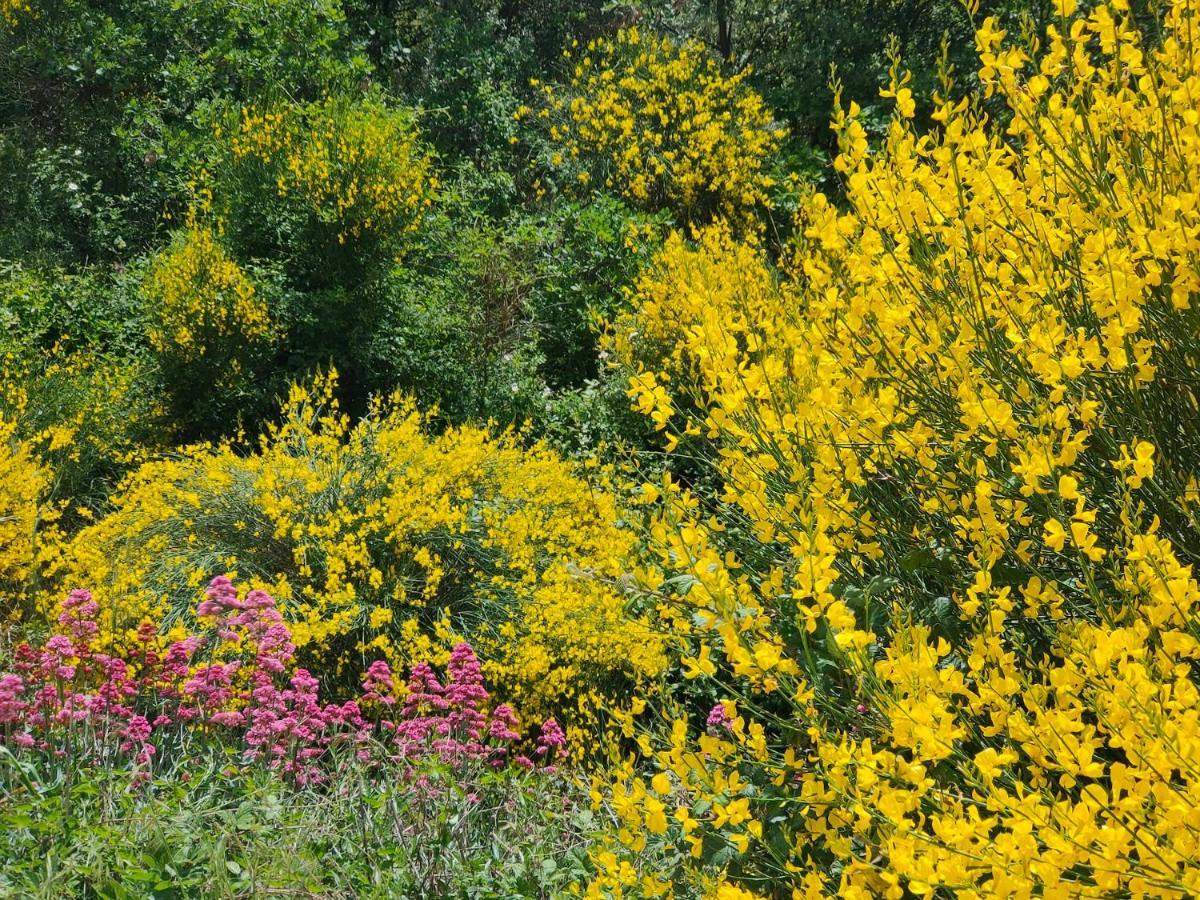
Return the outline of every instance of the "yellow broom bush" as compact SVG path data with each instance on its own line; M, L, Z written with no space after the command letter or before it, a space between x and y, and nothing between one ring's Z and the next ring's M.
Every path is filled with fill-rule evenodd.
M573 74L564 89L543 86L552 142L563 149L550 162L576 166L578 181L610 189L646 209L669 209L687 221L705 220L716 213L742 221L757 207L769 203L768 192L775 182L769 172L769 158L778 148L781 136L760 96L745 83L748 72L729 75L698 41L681 44L630 27L566 52Z
M618 587L634 535L620 524L614 497L598 471L595 485L541 445L523 449L511 436L492 437L485 429L463 426L435 436L408 400L393 399L353 426L336 408L332 376L308 388L294 388L281 418L254 453L229 445L193 447L133 472L113 499L111 512L71 540L55 573L57 588L44 599L48 614L66 589L88 587L102 605L103 640L119 647L147 619L167 632L183 627L212 576L225 572L276 597L303 655L330 680L353 683L370 662L383 657L399 667L421 660L443 661L455 639L471 640L498 695L530 717L558 714L576 724L592 720L610 698L657 673L664 662L659 642L639 619L627 617L627 599Z
M204 359L211 365L264 345L273 333L270 313L251 280L220 244L212 228L192 224L177 234L169 247L155 257L143 285L151 322L147 337L155 352L189 364Z
M226 142L231 172L223 173L214 200L218 213L241 199L224 194L248 189L247 182L276 196L293 215L304 214L316 229L329 233L338 245L371 239L393 241L417 228L439 184L432 170L432 158L420 141L410 113L370 99L359 100L330 97L308 104L283 104L243 109L240 121L228 135L218 128L217 136Z
M36 568L38 529L42 504L49 485L48 475L25 444L18 440L14 423L0 416L0 622L7 622L20 607L27 581Z
M638 577L687 649L681 670L720 702L641 737L641 760L618 771L611 794L623 826L605 852L591 895L656 894L724 872L744 887L774 896L1194 896L1200 889L1200 647L1198 395L1200 262L1200 3L1181 0L1164 5L1160 43L1142 40L1123 1L1076 12L1074 0L1058 0L1059 19L1035 46L1016 45L991 18L977 29L983 90L1008 105L1003 125L983 114L981 103L935 96L935 130L917 134L900 70L885 93L898 101L884 146L871 148L853 106L836 117L848 203L842 208L816 193L803 205L794 250L779 269L719 228L668 244L613 341L631 372L631 395L673 442L704 447L722 491L707 502L668 477L646 487L655 557Z
M44 351L0 351L0 417L8 420L13 435L47 475L47 498L75 503L95 501L120 474L162 445L165 435L162 406L151 387L148 367L137 361L107 356L90 349L72 349L61 344Z

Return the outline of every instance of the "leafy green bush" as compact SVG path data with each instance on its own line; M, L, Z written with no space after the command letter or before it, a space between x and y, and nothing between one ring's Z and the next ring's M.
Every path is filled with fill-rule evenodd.
M276 259L283 264L293 284L300 289L352 288L402 256L410 235L418 228L438 187L431 156L423 144L410 111L373 96L330 95L310 103L268 103L247 107L214 127L221 148L211 164L213 179L199 178L193 214L215 221L239 260Z
M519 132L512 114L530 94L529 78L549 78L561 68L561 51L573 37L594 34L614 19L613 5L605 0L481 0L472 3L461 0L397 0L386 4L360 6L348 13L353 31L367 36L367 48L379 80L388 90L424 111L422 123L442 157L469 160L483 172L511 169L513 164L512 142Z
M45 269L0 259L0 338L7 347L48 350L60 344L75 349L90 347L119 348L128 353L136 353L141 348L145 325L138 293L139 276L136 270L120 267L108 268L96 266L74 272L55 267Z
M614 198L598 193L588 205L564 204L539 212L513 214L501 221L471 211L472 198L452 197L434 217L404 266L395 270L386 285L387 295L363 363L372 387L402 386L426 406L437 405L445 420L492 419L508 424L531 420L538 432L549 427L560 392L580 390L602 374L596 335L625 303L624 291L656 243L662 220L636 213Z
M114 5L86 0L56 0L38 4L12 24L0 23L0 78L6 86L0 113L0 255L44 254L59 261L126 258L153 244L161 232L163 211L183 203L194 165L206 152L213 110L265 95L309 99L331 86L353 86L366 71L366 62L357 54L339 0L219 0L215 2L166 4L145 0Z
M0 415L15 425L15 433L51 475L50 499L95 506L123 471L147 454L166 445L169 434L154 367L140 350L140 308L126 276L111 276L93 269L77 276L55 271L39 273L8 265L0 269L0 371Z

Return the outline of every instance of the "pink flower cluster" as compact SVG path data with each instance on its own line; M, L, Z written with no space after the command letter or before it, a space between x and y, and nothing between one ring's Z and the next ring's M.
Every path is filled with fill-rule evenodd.
M100 609L88 591L74 591L64 602L58 623L64 631L49 638L39 651L24 643L14 650L14 672L0 675L0 735L16 746L64 755L66 745L96 755L132 754L138 764L148 765L157 750L149 738L155 724L138 707L145 683L126 659L95 651L92 644L99 629L95 619ZM186 661L172 669L177 675L187 670ZM151 635L138 633L144 640Z
M426 662L413 666L407 684L401 684L384 661L373 662L365 673L359 698L341 704L321 702L319 679L296 665L290 631L267 593L252 590L241 600L229 578L216 577L195 612L207 630L173 643L163 653L155 649L155 630L148 625L139 631L139 648L126 659L95 651L97 604L86 590L71 593L58 620L63 633L51 637L39 651L25 643L16 649L15 673L0 675L0 742L61 755L70 752L100 759L132 754L137 763L148 766L162 741L217 740L238 746L247 762L263 761L303 784L323 779L322 763L335 743L350 743L361 762L397 762L432 756L453 764L479 760L498 768L509 763L535 769L533 760L514 752L522 738L515 712L504 704L489 710L479 659L467 643L453 647L444 682ZM552 718L542 725L534 754L546 770L565 755L565 735Z

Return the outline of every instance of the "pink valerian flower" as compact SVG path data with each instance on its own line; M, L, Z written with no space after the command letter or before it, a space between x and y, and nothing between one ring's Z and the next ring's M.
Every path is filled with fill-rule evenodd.
M493 710L489 730L490 736L499 742L510 742L519 740L521 736L518 730L519 720L511 707L506 704L500 704Z
M394 682L390 668L386 662L381 659L371 663L364 675L362 683L362 698L363 702L381 704L385 706L393 706L397 701Z
M129 752L136 747L142 753L153 756L153 747L147 743L152 731L151 723L143 715L133 715L121 733L121 743L119 749L123 752Z
M404 704L405 716L418 716L431 711L444 711L450 704L444 696L445 690L429 663L421 662L412 667Z
M447 669L449 677L446 693L450 706L444 733L456 735L473 742L478 740L486 723L486 718L480 710L480 705L486 702L489 696L483 685L482 669L472 648L467 643L459 643L452 650Z
M190 636L171 644L161 662L162 674L171 679L181 678L187 675L192 659L203 644L202 639L197 636Z
M732 720L724 703L720 702L714 705L707 718L707 725L709 729L718 730L728 730L732 724Z
M197 606L196 615L201 618L220 617L234 610L239 610L243 608L243 603L238 599L236 590L231 581L225 576L218 576L213 578L206 592L206 598Z
M25 681L19 675L11 674L0 675L0 726L15 724L22 721L29 708L29 703L24 698L26 687Z
M413 667L404 703L397 721L383 723L384 730L392 730L400 757L417 757L432 753L447 761L486 760L501 765L508 755L508 744L519 738L515 714L506 706L497 707L490 718L483 710L490 696L483 684L482 669L472 648L465 642L453 647L447 669L448 680L443 684L428 664L420 663Z
M566 735L554 718L549 718L542 725L536 747L536 754L548 760L565 758L567 754L566 747Z
M252 590L241 600L229 578L214 578L196 612L207 624L205 635L190 635L159 652L154 628L146 622L138 629L136 645L128 660L93 650L99 606L85 590L71 593L58 620L65 632L50 637L40 649L24 644L14 649L14 673L0 674L0 738L18 747L61 755L65 729L87 722L91 750L71 741L76 750L106 758L113 753L127 754L147 772L156 754L154 731L173 725L183 736L196 734L239 742L247 761L261 760L302 784L324 779L321 763L333 742L351 742L360 761L401 761L434 755L454 765L470 760L535 767L529 757L512 753L521 736L515 711L503 704L486 713L489 697L478 658L468 643L452 647L444 683L428 663L413 665L405 692L400 692L387 662L372 662L364 676L360 698L340 705L320 701L320 681L305 669L293 667L296 652L291 633L268 593ZM534 755L546 763L564 756L565 735L553 719L543 724ZM197 656L207 648L223 655L197 666ZM360 703L391 717L368 720Z
M94 600L91 593L85 590L76 590L71 592L63 604L57 620L67 631L72 640L83 646L88 646L100 630L95 618L99 612L99 606Z
M201 710L218 711L224 709L234 698L233 678L240 667L239 662L234 661L226 664L217 663L197 668L191 678L183 685L183 693Z

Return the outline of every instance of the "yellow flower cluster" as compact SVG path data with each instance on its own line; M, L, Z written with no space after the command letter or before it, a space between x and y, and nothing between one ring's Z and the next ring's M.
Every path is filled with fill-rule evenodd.
M0 445L5 450L0 475L0 585L15 598L32 585L34 577L61 552L63 514L85 519L92 515L84 504L96 499L100 482L143 459L156 443L161 410L152 395L147 395L139 366L78 350L66 350L60 345L46 352L19 354L10 351L0 354ZM5 614L23 612L15 602L5 604Z
M32 14L32 7L27 0L0 0L0 19L11 28L16 28L20 21L22 16Z
M196 361L209 355L218 346L264 342L272 333L269 312L250 279L222 247L213 229L193 224L178 233L170 246L156 257L143 284L152 322L147 337L156 351L174 356L184 361Z
M719 65L698 42L676 43L628 28L566 53L574 72L566 89L560 93L548 85L542 87L548 103L546 117L552 119L551 138L562 146L570 158L585 165L579 177L586 184L598 176L598 182L645 207L673 209L690 221L718 214L737 220L747 215L753 207L769 203L768 192L774 182L766 170L781 137L759 95L745 84L746 72L725 76Z
M371 101L351 102L336 97L304 106L280 106L257 110L244 109L240 126L228 141L234 163L262 165L280 198L297 197L318 221L333 228L339 244L368 235L393 235L416 230L437 186L430 158L421 145L408 113Z
M17 599L26 580L34 569L40 508L49 484L49 474L41 467L27 446L18 440L14 423L0 416L0 606L5 620L17 606Z
M106 610L106 640L120 644L145 619L171 629L189 616L210 577L225 572L276 595L298 645L330 680L354 678L373 659L386 658L397 665L444 656L454 639L471 640L497 693L529 717L561 715L578 725L596 715L612 693L655 675L664 665L663 650L644 622L629 618L620 584L634 535L620 525L615 499L541 445L523 449L514 439L469 426L431 436L425 418L406 400L395 398L352 427L333 401L334 380L326 377L310 389L294 388L282 417L253 454L230 446L200 446L136 470L113 499L112 512L74 537L56 571L57 589L44 600L48 615L65 589L87 586Z
M855 107L836 115L848 204L840 208L817 194L805 199L794 249L781 272L721 226L667 245L613 341L632 373L630 394L673 442L707 445L722 491L707 503L668 477L644 489L657 504L649 536L658 558L637 575L677 634L688 641L685 677L719 677L731 695L698 730L679 717L664 738L641 737L643 763L618 770L612 798L628 853L675 845L693 865L736 858L741 880L802 896L1195 896L1200 890L1199 585L1193 571L1200 535L1195 509L1200 441L1195 299L1200 290L1200 2L1166 3L1160 43L1143 42L1123 1L1075 15L1073 0L1060 0L1060 20L1037 46L1014 46L991 18L977 31L981 84L1009 106L1003 130L968 101L934 97L936 132L914 133L902 75L886 91L898 104L883 148L870 148ZM629 884L646 884L629 856ZM620 894L611 878L593 893Z

